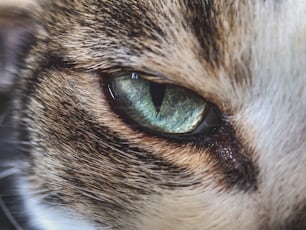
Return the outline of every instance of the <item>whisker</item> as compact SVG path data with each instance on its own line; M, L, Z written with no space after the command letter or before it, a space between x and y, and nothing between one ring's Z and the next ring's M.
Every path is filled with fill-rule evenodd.
M42 200L53 194L49 191L45 190L42 190L38 191L28 191L23 195L34 196L37 198ZM21 195L17 193L11 193L9 194L1 194L1 196L7 198L14 197L18 197Z
M3 201L1 197L0 198L0 207L4 214L8 220L14 227L17 230L23 230L23 229L17 222L14 218L10 211L7 207Z
M31 141L16 141L10 140L6 140L1 143L10 144L23 145L28 146L32 146L37 144L37 143L33 141L29 142Z
M42 200L49 196L53 194L53 193L48 190L41 190L37 191L29 191L28 190L27 195L34 196Z
M0 179L4 179L5 178L13 175L18 173L18 170L15 168L11 168L6 170L5 170L1 172L0 173Z

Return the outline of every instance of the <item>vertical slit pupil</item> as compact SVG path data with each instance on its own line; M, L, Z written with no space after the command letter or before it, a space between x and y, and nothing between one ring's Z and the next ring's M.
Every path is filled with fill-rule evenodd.
M167 87L166 84L157 84L159 83L150 82L150 92L152 100L157 112L159 113L160 111L161 106L164 99L166 88Z

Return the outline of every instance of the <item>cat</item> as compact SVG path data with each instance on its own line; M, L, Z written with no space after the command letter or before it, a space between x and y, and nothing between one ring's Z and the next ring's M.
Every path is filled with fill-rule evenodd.
M306 229L306 64L306 39L305 1L275 0L244 1L182 0L149 1L141 0L42 0L30 9L33 21L31 34L19 50L17 71L9 117L13 136L22 157L13 163L15 190L20 201L18 208L11 208L17 219L23 216L24 229L61 230L77 229L188 230L236 230L240 229L261 230Z

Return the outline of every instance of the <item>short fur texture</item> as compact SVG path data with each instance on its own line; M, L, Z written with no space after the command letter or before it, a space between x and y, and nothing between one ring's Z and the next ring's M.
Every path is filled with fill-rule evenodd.
M213 229L242 229L257 230L306 229L306 121L306 44L305 1L198 0L151 1L137 0L52 0L41 0L37 9L36 31L29 47L22 59L14 101L13 114L18 139L28 144L24 151L29 156L20 165L19 188L33 220L32 225L42 229L77 229L84 224L83 229L129 229L133 230L174 229ZM225 117L221 128L212 135L204 135L193 141L175 141L145 132L127 123L114 111L104 89L107 80L111 74L128 70L152 73L155 81L179 85L191 90L218 107Z

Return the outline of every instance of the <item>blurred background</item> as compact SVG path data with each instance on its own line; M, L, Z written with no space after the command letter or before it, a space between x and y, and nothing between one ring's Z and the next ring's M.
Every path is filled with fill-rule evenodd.
M20 56L25 43L25 39L31 31L32 27L31 11L30 8L33 1L27 0L0 0L0 164L4 159L7 154L5 150L6 145L3 144L8 135L7 134L7 129L5 121L8 115L7 110L10 104L10 99L13 93L14 83L16 80L18 61L18 57Z
M0 0L0 92L2 93L9 90L9 86L11 85L12 79L11 77L15 70L14 66L16 63L15 61L19 52L16 49L20 42L22 42L22 35L28 28L30 24L29 17L31 4L34 1L28 0ZM0 103L3 104L3 100L2 99Z
M14 172L16 172L14 163L14 159L21 158L17 151L16 142L14 143L12 136L12 125L8 122L10 117L9 113L10 99L13 93L15 78L17 72L16 65L18 65L18 57L27 32L31 30L31 11L33 0L0 0L0 230L17 230L22 229L20 223L27 221L20 218L18 218L12 214L20 211L17 204L16 197L11 185L14 180ZM15 210L12 209L14 205Z

